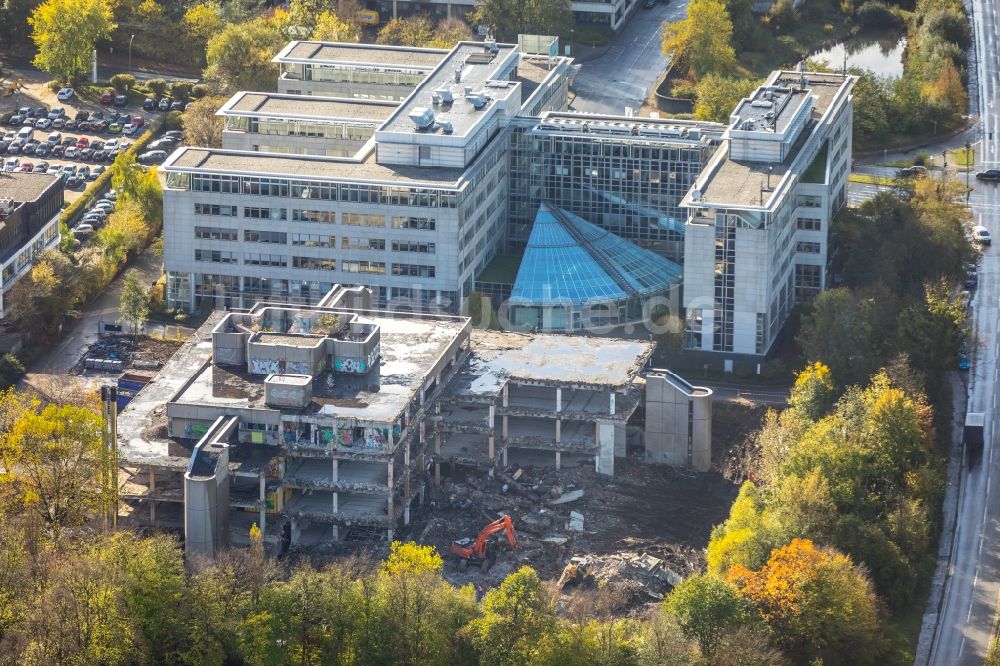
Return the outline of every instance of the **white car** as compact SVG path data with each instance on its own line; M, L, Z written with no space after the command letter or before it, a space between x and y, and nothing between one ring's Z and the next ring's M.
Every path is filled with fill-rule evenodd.
M119 139L114 138L107 141L104 146L104 149L110 153L117 149L119 146Z
M75 146L71 146L66 148L64 155L67 159L74 159L78 157L80 150Z
M20 161L15 158L7 161L4 168L4 171L9 172L13 172L20 167Z
M123 126L122 133L125 135L131 136L138 130L138 126L133 123L128 123Z
M973 226L973 239L978 243L985 246L991 246L991 236L989 231L986 227L979 225Z
M57 132L53 132L48 135L47 140L48 144L55 145L61 143L63 137L61 133Z
M59 90L57 94L57 99L60 101L68 101L74 96L74 92L73 88L67 87Z

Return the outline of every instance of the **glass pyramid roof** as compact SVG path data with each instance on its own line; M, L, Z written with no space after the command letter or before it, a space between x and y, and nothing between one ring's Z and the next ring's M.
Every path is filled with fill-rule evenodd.
M640 247L571 213L543 202L539 208L513 288L510 301L514 304L583 303L612 300L662 291L680 282L682 269L676 264L653 252Z

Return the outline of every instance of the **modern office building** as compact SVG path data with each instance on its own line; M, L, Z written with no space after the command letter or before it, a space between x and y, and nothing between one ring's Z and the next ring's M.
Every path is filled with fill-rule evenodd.
M6 315L10 305L7 301L7 295L16 282L29 272L37 256L46 249L59 246L59 216L64 200L63 180L57 176L37 173L3 172L0 176L0 320Z
M475 0L366 0L363 5L378 12L380 19L384 22L393 18L417 15L427 15L436 21L448 18L459 18L467 21L467 15L475 6ZM592 24L606 26L614 30L621 28L631 13L641 4L639 0L573 0L572 9L575 21L579 25Z
M757 361L768 352L793 303L807 300L824 288L828 222L844 203L851 148L851 76L778 71L723 124L647 117L568 113L569 58L526 55L517 45L462 41L450 51L293 41L274 59L282 64L281 93L238 93L218 112L226 118L222 150L183 146L160 167L166 175L164 251L168 301L175 307L248 307L262 297L304 304L314 303L335 284L370 286L377 308L458 312L486 274L491 296L519 297L495 308L518 305L513 322L531 330L564 331L642 322L652 314L646 304L666 295L669 314L686 316L688 349L721 354L726 364ZM536 218L545 221L545 229L573 237L565 249L587 260L540 263L537 258L559 255L541 228L533 239ZM639 274L608 259L643 256L645 250L657 254L638 284L628 282ZM500 283L494 280L493 260L508 264L511 255L523 255ZM591 292L579 285L563 290L583 275L605 283ZM596 252L593 232L616 249Z
M121 496L133 521L157 527L184 527L188 554L210 556L230 544L244 542L254 521L272 545L311 545L346 539L392 537L396 528L409 523L411 508L424 501L428 483L440 480L442 463L497 470L513 462L560 467L565 464L592 464L597 473L613 475L616 459L627 455L627 424L644 401L644 373L654 347L651 341L474 331L468 318L437 314L373 311L369 289L333 287L315 306L263 301L243 312L216 312L117 416L119 450L126 479ZM646 460L705 468L711 451L711 423L703 423L711 391L692 388L687 398L658 385L644 405L650 421L638 455Z
M825 287L830 220L845 203L852 148L852 119L851 90L856 77L795 71L777 71L732 113L723 146L716 153L680 205L689 211L684 236L684 302L687 320L687 342L689 349L725 354L727 366L742 356L759 358L768 352L794 304L812 299Z

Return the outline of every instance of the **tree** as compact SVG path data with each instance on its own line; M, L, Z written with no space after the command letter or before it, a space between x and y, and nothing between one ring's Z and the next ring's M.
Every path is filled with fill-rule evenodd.
M220 14L218 6L207 2L200 2L187 8L182 19L182 27L188 43L190 52L194 56L193 60L203 66L205 62L205 55L207 44L210 38L222 30L224 26Z
M119 74L116 74L111 77L110 82L115 91L121 94L123 94L134 88L136 84L136 80L133 75L126 73Z
M709 657L713 655L725 633L748 623L751 616L751 606L739 595L735 586L718 577L704 574L687 578L675 589L665 601L665 608L678 618L679 623L686 637L697 639L703 654Z
M145 82L145 86L150 92L156 96L163 96L167 89L167 83L164 79L154 78Z
M870 581L846 556L831 549L817 549L811 540L793 539L790 544L774 551L764 566L756 572L739 565L730 570L728 577L744 597L753 602L764 621L775 631L775 638L803 663L819 659L828 664L877 664L882 652L879 605Z
M695 116L700 120L727 123L732 111L742 99L748 97L760 84L761 80L742 78L734 78L712 73L701 78L695 87Z
M222 147L222 133L224 126L224 118L216 115L217 111L227 99L223 97L206 97L194 102L186 112L183 118L183 131L186 144L207 147Z
M493 36L504 41L515 40L519 33L528 33L558 35L573 22L571 0L478 0L469 15L469 22L474 25L485 25Z
M440 21L435 28L433 38L424 45L429 47L451 49L457 42L472 40L473 36L467 24L461 20L453 17Z
M329 12L322 12L317 16L311 38L316 41L329 41L353 43L359 42L361 38L361 30L357 24L348 22Z
M881 347L877 344L874 308L873 302L846 288L838 288L822 292L815 300L809 313L803 317L798 342L807 360L824 364L830 369L830 377L837 386L843 387L864 382L878 367L881 356Z
M473 645L481 656L481 663L485 666L512 666L531 663L538 647L554 629L556 621L551 603L536 572L529 567L524 567L507 577L499 587L489 591L483 602L483 615L469 623L468 628Z
M965 112L968 106L968 97L960 75L953 61L949 59L943 62L938 77L931 83L925 84L924 93L932 103L944 109L949 113L957 117Z
M99 483L99 473L104 463L102 451L102 419L87 408L71 405L50 405L39 411L28 411L15 421L0 443L2 457L5 470L4 481L14 489L15 495L24 507L36 511L51 527L57 538L63 526L78 525L91 516L104 498L104 492Z
M117 272L117 268L126 260L129 255L135 256L148 244L154 231L147 222L141 204L134 200L125 199L119 206L117 210L109 217L107 225L97 233L96 242L105 252L104 257L105 265L112 269L112 273Z
M835 396L835 388L829 367L820 362L814 362L796 374L796 380L789 398L789 405L800 412L805 418L815 421L822 417L832 407Z
M782 524L775 512L767 507L763 491L750 482L745 482L741 487L739 493L730 510L730 514L725 522L713 529L707 550L708 573L723 576L737 564L751 569L761 566L773 549L788 542L787 528Z
M147 291L141 282L138 272L133 269L128 272L123 281L120 298L120 321L126 322L130 325L133 335L138 335L149 315L150 299Z
M689 69L697 79L709 74L730 71L735 64L735 51L732 45L733 25L725 5L719 0L693 0L688 7L688 17L681 21L664 24L662 48L666 55Z
M381 44L407 46L423 46L429 43L434 37L434 28L429 18L423 15L395 18L387 22L379 31L375 42Z
M241 23L230 23L210 39L207 46L205 78L216 83L221 92L232 92L238 90L274 90L278 76L277 66L270 59L287 41L288 14L282 10L276 10L271 16L257 18Z
M90 69L93 49L99 40L108 38L116 27L112 20L110 5L103 0L45 0L32 14L28 21L32 28L32 35L37 51L34 61L34 65L62 81L71 83Z

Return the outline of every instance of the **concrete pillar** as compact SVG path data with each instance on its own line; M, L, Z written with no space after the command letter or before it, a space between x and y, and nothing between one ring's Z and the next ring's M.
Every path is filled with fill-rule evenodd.
M495 441L494 434L488 434L488 457L492 462L495 458Z
M555 467L557 471L561 469L561 452L556 450L555 455Z
M156 500L149 500L150 508L150 525L155 528L156 512Z
M291 545L296 546L300 544L301 540L301 527L298 522L298 520L293 518L291 521Z
M488 425L491 429L494 428L495 422L495 406L490 404L488 414Z
M394 520L394 493L392 489L394 485L393 474L393 464L391 460L387 464L387 484L389 488L389 492L387 500L387 510L390 522L391 525ZM390 526L390 540L392 539L391 534L392 530Z
M149 494L155 493L155 469L150 468L149 473Z
M612 391L610 394L610 413L615 415L616 407L615 397L616 398L615 392Z
M259 474L259 500L261 504L259 511L259 528L262 534L262 536L266 529L266 484L264 471L262 470Z
M441 476L441 464L436 462L434 465L434 475L435 485L439 487L441 482L440 476Z
M561 387L556 387L556 407L555 411L560 414L562 405L562 394Z
M509 404L508 386L509 385L505 384L502 390L502 406L506 408Z
M412 438L408 439L407 438L407 442L404 448L404 465L409 467L411 460L411 447L410 443Z
M502 464L505 468L508 464L508 450L506 446L503 448L502 455Z
M404 525L410 525L410 505L408 502L404 507L403 517L404 521Z
M555 423L555 442L558 444L561 440L561 418L558 418Z
M334 514L339 513L339 493L333 491L332 496L332 510Z
M508 436L508 420L509 418L506 414L502 416L502 437L505 441Z
M441 451L441 436L440 431L435 431L435 439L434 450L436 455L440 455Z
M332 463L332 473L331 480L335 483L339 481L339 460L333 458Z
M392 17L393 19L397 18L397 0L393 0L392 5ZM391 542L391 538L390 536L390 540ZM388 294L388 289L387 292Z
M614 475L614 455L615 433L615 425L613 422L601 421L596 422L596 441L598 445L598 452L595 463L596 471L601 474Z

